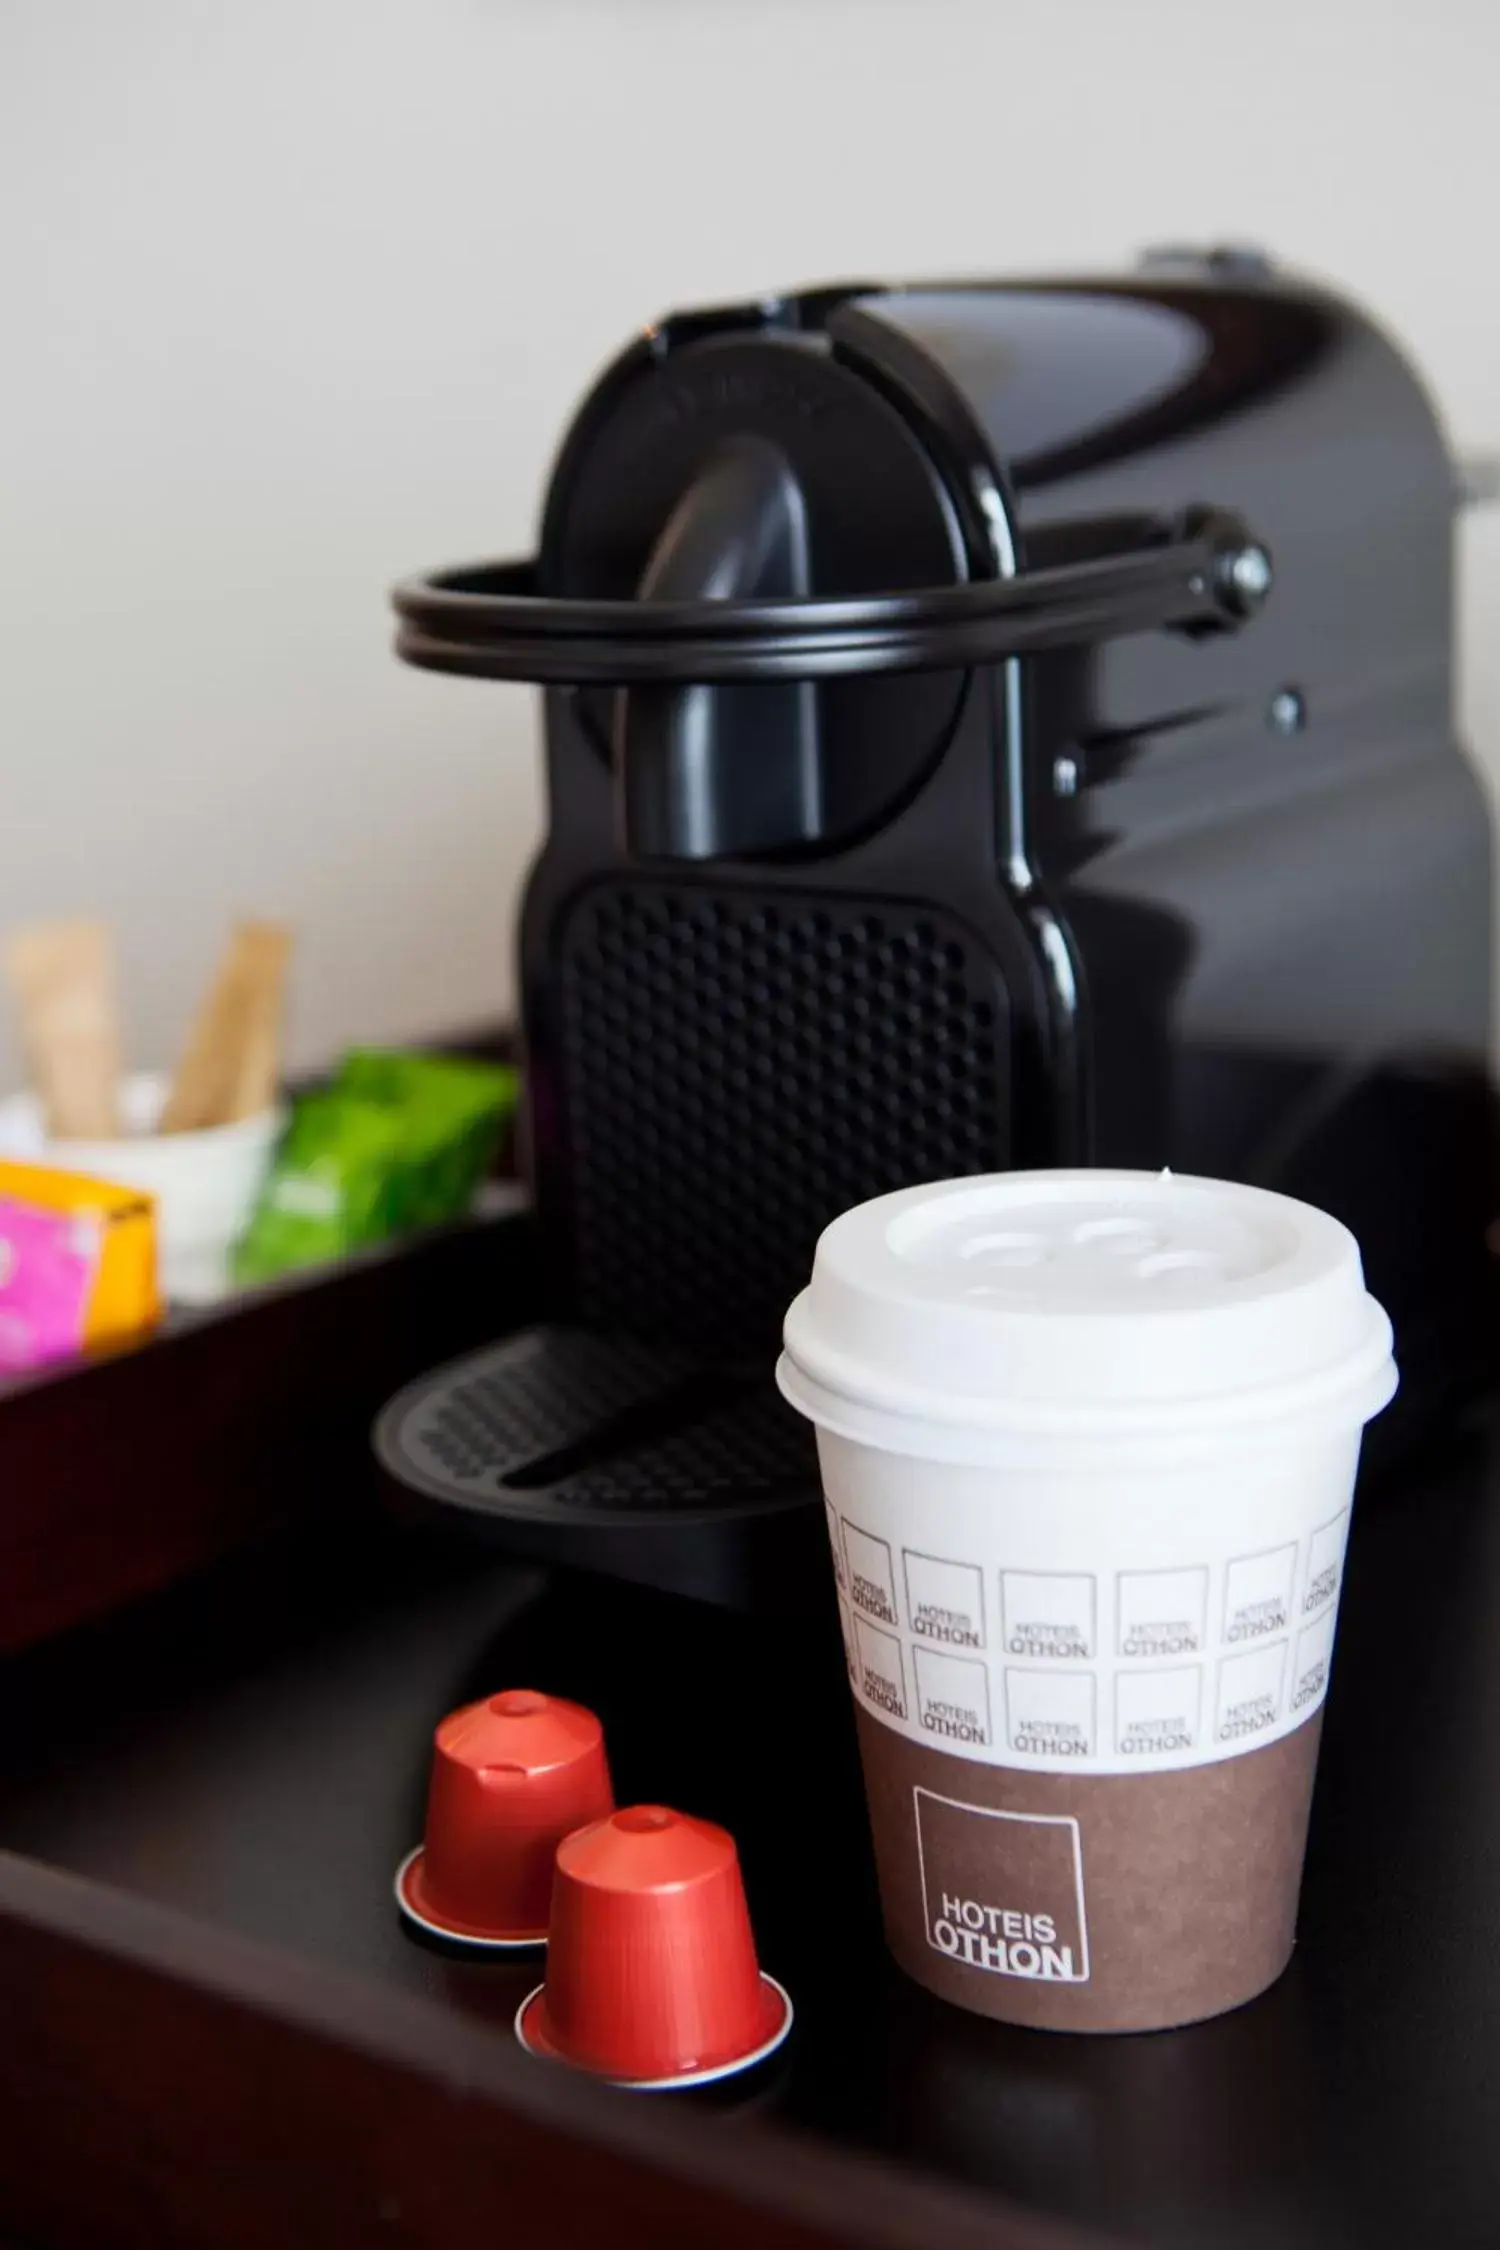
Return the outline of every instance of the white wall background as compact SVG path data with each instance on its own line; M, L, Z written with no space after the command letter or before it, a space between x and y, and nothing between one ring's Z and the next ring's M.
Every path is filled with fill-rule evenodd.
M1495 0L1029 0L113 0L5 0L0 10L0 921L87 908L119 924L135 1053L168 1054L232 912L286 914L302 932L295 1051L310 1060L352 1036L398 1036L495 1015L510 1003L510 911L540 813L529 693L404 673L387 656L386 584L403 570L526 543L551 445L587 377L642 319L672 305L853 272L1025 271L1120 259L1151 240L1252 238L1362 294L1416 350L1459 442L1500 446L1499 9ZM1464 705L1471 737L1500 771L1500 515L1466 529ZM17 1068L0 1032L0 1085Z

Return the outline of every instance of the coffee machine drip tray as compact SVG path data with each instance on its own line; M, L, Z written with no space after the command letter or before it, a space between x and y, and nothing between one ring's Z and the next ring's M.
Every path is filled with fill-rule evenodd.
M620 1529L760 1515L808 1502L818 1491L815 1453L804 1424L780 1400L768 1369L707 1365L682 1352L562 1326L539 1326L443 1367L404 1389L384 1409L374 1430L377 1454L388 1475L424 1497L484 1516L532 1524Z

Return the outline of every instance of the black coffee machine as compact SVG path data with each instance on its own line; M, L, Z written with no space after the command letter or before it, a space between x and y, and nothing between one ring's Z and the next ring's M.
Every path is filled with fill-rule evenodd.
M671 317L637 339L585 400L554 467L535 560L448 570L399 589L400 655L425 668L544 684L550 826L526 892L520 939L530 1167L550 1298L547 1324L413 1387L382 1418L380 1452L399 1480L536 1551L730 1599L784 1586L816 1490L807 1437L770 1385L780 1321L826 1221L860 1198L934 1177L1032 1165L1170 1166L1284 1189L1344 1218L1395 1321L1404 1389L1382 1439L1429 1422L1473 1386L1491 1340L1490 824L1451 716L1455 469L1412 369L1352 307L1239 252L1153 257L1133 276L1096 281L838 287Z

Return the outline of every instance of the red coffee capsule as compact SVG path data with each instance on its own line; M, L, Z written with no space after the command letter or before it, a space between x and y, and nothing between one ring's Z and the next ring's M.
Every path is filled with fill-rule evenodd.
M780 2046L792 2023L792 2005L782 1986L759 1970L736 1847L731 1836L719 1826L658 1806L644 1805L618 1811L566 1837L556 1854L546 1982L523 2003L515 2028L524 2047L638 2089L699 2084L747 2068Z
M614 1802L600 1722L594 1714L574 1702L527 1690L510 1690L446 1715L436 1728L424 1843L402 1863L395 1881L399 1907L417 1925L439 1936L493 1949L545 1943L556 1848L570 1831L607 1813Z

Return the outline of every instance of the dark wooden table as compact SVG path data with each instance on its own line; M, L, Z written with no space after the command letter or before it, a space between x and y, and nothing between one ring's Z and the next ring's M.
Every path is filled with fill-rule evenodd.
M39 2250L188 2245L613 2244L1076 2246L1126 2240L1247 2250L1364 2250L1500 2242L1500 1461L1490 1429L1476 1425L1361 1502L1351 1555L1297 1955L1280 1986L1240 2014L1184 2033L1091 2042L1009 2031L931 2002L889 1966L879 1941L836 1622L828 1615L769 1623L471 1549L382 1518L373 1479L351 1448L337 1508L273 1509L257 1549L11 1660L0 1683L0 2126L0 2223ZM520 2054L509 2027L534 1965L462 1964L412 1943L395 1920L389 1878L418 1831L431 1723L466 1696L522 1682L578 1696L604 1714L621 1795L659 1797L725 1821L740 1838L763 1957L799 2007L793 2044L760 2079L701 2095L656 2099L601 2090Z

